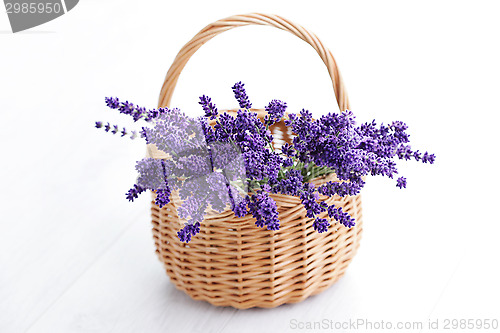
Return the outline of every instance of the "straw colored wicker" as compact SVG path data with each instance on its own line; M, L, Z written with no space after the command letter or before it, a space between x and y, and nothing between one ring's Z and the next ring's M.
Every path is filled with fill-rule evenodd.
M362 230L361 196L349 197L321 197L320 200L343 207L357 221L357 225L350 229L336 223L331 226L328 232L320 234L313 230L312 219L306 217L305 210L297 197L276 194L272 196L277 203L281 228L277 231L270 231L257 227L251 215L237 219L229 208L221 214L210 210L201 225L201 231L187 244L180 242L176 235L185 221L180 220L176 211L177 197L161 209L152 202L152 218L154 239L158 256L164 264L167 274L178 289L182 290L195 299L205 300L217 306L232 306L240 309L254 307L273 307L286 303L298 302L329 287L342 276L358 248ZM318 53L329 71L340 110L349 108L347 95L339 72L331 52L324 47L316 36L300 26L275 15L247 14L227 18L208 25L180 50L168 72L160 95L159 106L168 107L179 75L190 57L206 42L218 34L232 28L252 24L273 26L292 33L310 44ZM285 141L290 141L291 134L281 122L271 129L275 137L274 145L278 148ZM148 146L149 156L160 158L166 157L153 146ZM335 178L331 175L327 178L314 179L314 183L318 184Z

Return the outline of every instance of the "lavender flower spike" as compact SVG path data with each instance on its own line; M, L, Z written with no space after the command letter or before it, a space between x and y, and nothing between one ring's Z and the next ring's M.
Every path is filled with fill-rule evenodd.
M203 106L202 107L205 112L205 117L212 119L214 119L217 117L218 113L217 107L211 102L211 98L207 96L204 95L200 97L200 100L199 104Z
M107 132L111 132L112 134L116 134L119 132L121 133L121 137L126 136L130 134L130 138L133 140L137 137L137 133L136 131L132 131L129 133L125 127L124 126L120 132L118 125L110 125L108 122L105 126L102 121L98 121L96 122L95 123L95 127L99 129L102 128Z
M323 218L316 218L313 224L314 229L318 232L321 233L328 231L330 224L327 219Z
M407 179L404 177L399 177L397 180L397 185L395 185L401 189L404 188L406 188L407 183Z
M280 121L284 115L287 107L286 103L279 100L272 100L269 104L265 109L267 113L264 120L265 120L266 125L271 125L275 123Z
M105 101L108 107L112 109L118 109L120 107L120 103L118 98L109 97L105 97Z
M196 234L200 232L200 224L201 223L197 222L193 224L186 224L177 234L180 240L183 242L187 243L191 240L191 236L195 236Z
M240 107L243 109L251 109L252 105L252 103L250 102L248 97L244 88L244 84L240 81L233 86L232 89L234 93L235 97L239 103Z

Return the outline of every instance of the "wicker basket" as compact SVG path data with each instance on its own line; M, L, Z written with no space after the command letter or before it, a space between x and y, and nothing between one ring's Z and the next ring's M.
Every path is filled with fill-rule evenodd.
M183 224L176 212L176 199L161 209L152 202L152 218L154 239L158 256L164 264L167 274L178 289L182 290L195 299L204 300L219 306L232 306L240 309L254 307L275 307L282 304L298 302L329 287L342 276L357 251L362 230L361 196L349 197L320 197L322 201L340 206L357 220L357 225L350 229L336 223L331 226L328 232L320 234L313 230L312 219L306 217L306 212L298 198L285 195L272 195L278 206L281 229L277 231L270 231L257 227L251 215L236 219L231 209L221 213L209 212L201 225L201 231L187 244L180 242L176 234ZM218 34L232 28L252 24L273 26L292 33L310 44L319 54L329 71L340 110L348 109L348 100L341 77L331 52L325 48L316 36L298 25L275 15L249 14L230 17L208 25L180 50L168 72L160 94L159 107L168 107L179 75L190 57L206 42ZM287 132L283 122L271 127L277 147L290 139L291 133ZM152 146L148 146L149 156L161 158L162 154ZM315 179L314 183L319 184L335 177Z

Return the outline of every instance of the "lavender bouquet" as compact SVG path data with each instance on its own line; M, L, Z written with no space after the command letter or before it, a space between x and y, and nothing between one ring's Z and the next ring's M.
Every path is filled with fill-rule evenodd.
M180 240L187 243L200 231L200 225L208 208L220 212L230 208L238 218L252 213L256 226L278 231L280 224L277 206L270 194L277 193L299 197L308 217L314 220L313 227L318 233L326 232L332 223L339 223L349 228L355 225L354 219L340 208L320 201L319 196L356 196L365 184L364 175L381 175L393 179L398 172L395 159L413 160L433 164L436 155L411 149L406 123L395 121L388 125L377 125L375 121L356 126L355 117L349 110L339 113L330 113L314 120L311 113L304 109L297 114L293 113L286 114L287 104L279 100L272 100L265 109L266 113L262 121L254 111L242 83L238 82L232 88L240 109L233 115L227 112L219 113L215 104L205 95L201 97L199 103L205 112L204 116L193 119L177 109L162 108L147 110L142 107L110 97L105 99L107 106L132 117L134 121L144 120L150 126L145 126L139 131L129 131L97 121L95 126L109 132L134 139L139 136L164 154L164 158L145 158L137 162L136 167L139 174L136 184L125 194L131 202L148 189L156 193L155 203L161 208L169 203L176 192L182 203L177 208L178 216L186 221L184 227L177 233ZM270 127L283 120L294 134L293 141L278 147L273 145L273 137ZM339 181L329 181L319 187L310 182L313 178L335 174ZM398 177L395 185L400 188L406 188L407 181L405 177ZM322 212L327 212L329 219L317 217Z

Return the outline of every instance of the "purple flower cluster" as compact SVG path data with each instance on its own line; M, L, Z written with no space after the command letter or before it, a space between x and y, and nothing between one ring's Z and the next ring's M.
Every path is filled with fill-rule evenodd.
M191 237L196 235L196 234L200 232L200 224L201 223L197 222L193 224L186 224L177 234L179 238L182 242L188 243L191 239Z
M280 226L278 216L278 211L276 203L269 195L267 192L260 190L253 194L250 198L248 205L249 210L252 215L256 220L255 224L260 227L265 227L269 230L279 230Z
M287 107L286 103L279 100L272 100L269 104L265 109L267 113L267 115L265 115L264 120L265 124L269 126L272 125L277 122L281 121L285 113Z
M303 110L298 114L290 114L286 123L296 135L293 140L293 145L285 147L285 153L289 155L292 148L300 161L333 171L341 182L329 182L318 189L319 193L329 196L336 195L342 196L358 194L365 183L363 177L369 175L380 175L392 178L398 173L394 157L408 160L413 158L418 161L433 163L435 158L434 154L424 153L425 158L420 158L420 153L412 151L408 144L410 136L406 133L407 125L397 120L388 126L383 125L377 126L374 120L357 127L354 122L355 117L351 111L346 111L339 114L329 113L316 120L312 120L311 112ZM397 187L406 187L406 181L403 177L397 183Z
M248 97L244 88L244 84L242 82L238 82L232 87L235 97L239 104L241 109L251 109L252 105L252 103L250 102Z
M399 177L397 180L397 187L402 188L406 188L406 183L407 181L405 177Z
M350 228L355 225L355 220L347 213L342 210L342 207L338 207L330 206L328 209L328 215L329 217L334 219L345 226L349 228Z
M394 121L389 125L377 125L374 121L357 126L352 112L348 110L339 114L331 113L314 120L311 113L304 109L298 114L285 114L287 104L278 100L272 100L266 108L266 114L263 120L259 120L256 113L249 110L252 106L242 83L238 82L232 88L241 109L234 114L220 113L210 97L203 95L199 102L205 113L204 117L194 119L187 116L178 109L159 108L148 111L129 102L121 102L116 98L106 98L106 105L130 116L136 121L142 119L152 124L141 128L140 135L149 144L153 144L167 156L163 159L146 158L137 162L136 168L139 175L136 183L125 195L131 202L148 189L156 192L156 203L160 208L171 202L173 190L178 193L181 203L176 205L179 217L187 221L178 234L180 241L188 242L198 233L206 211L210 209L220 212L230 207L238 218L252 213L256 225L271 230L279 230L280 226L278 207L271 194L291 195L300 198L303 207L315 230L321 233L326 232L334 222L349 228L355 225L354 219L340 207L327 204L320 196L356 196L365 184L364 177L370 175L379 175L393 178L398 172L395 159L414 160L432 164L435 160L434 154L411 149L406 123ZM269 127L283 120L294 134L293 141L274 150L273 137ZM316 187L310 180L334 173L340 181L331 181ZM98 121L95 126L115 133L119 132L118 126L105 125ZM406 187L406 177L398 177L396 186L400 188ZM120 133L124 136L130 133L124 129ZM215 120L215 124L210 126L207 120Z
M314 221L313 223L313 227L316 231L320 233L327 232L329 227L330 227L330 224L326 218L321 218L317 217Z

